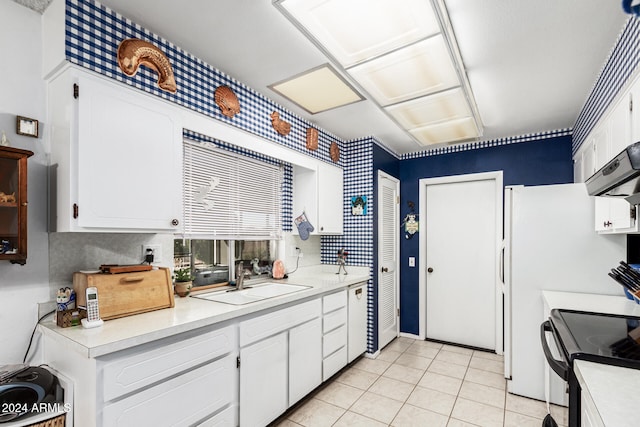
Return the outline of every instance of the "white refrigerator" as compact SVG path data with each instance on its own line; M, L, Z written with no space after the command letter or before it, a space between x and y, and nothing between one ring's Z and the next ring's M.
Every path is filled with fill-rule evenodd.
M544 319L542 291L547 290L615 295L623 295L623 289L606 274L626 258L626 235L599 235L594 230L594 199L588 195L584 183L558 185L505 187L504 257L505 327L505 377L509 380L507 386L510 393L545 401L545 360L540 341L540 326ZM558 377L552 378L551 402L564 405L564 382Z

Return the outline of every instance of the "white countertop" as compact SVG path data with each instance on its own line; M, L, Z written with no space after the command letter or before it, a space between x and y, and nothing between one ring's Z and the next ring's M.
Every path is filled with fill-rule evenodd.
M87 329L80 326L65 328L60 328L51 321L44 320L39 326L39 330L44 334L54 339L63 341L67 347L89 358L96 357L202 327L220 323L283 305L289 304L369 280L369 268L349 266L349 275L335 274L338 266L328 265L301 268L282 282L310 286L309 289L244 305L233 305L189 297L183 298L175 297L175 307L106 321L102 327Z
M580 360L575 360L574 365L575 372L582 388L588 391L594 402L602 421L607 426L624 427L638 426L637 409L640 405L640 394L637 389L640 382L640 370L619 367ZM640 316L640 305L622 296L599 295L548 291L543 291L543 299L550 309L559 308L604 313Z
M550 309L559 308L573 310L597 312L601 313L631 315L640 317L640 305L630 300L623 296L618 296L594 294L574 293L570 292L542 291L543 298L545 302Z
M587 389L595 404L601 419L605 426L620 427L638 427L637 411L640 406L640 394L637 387L640 383L640 370L624 368L581 360L575 360L574 365L575 373L583 389Z

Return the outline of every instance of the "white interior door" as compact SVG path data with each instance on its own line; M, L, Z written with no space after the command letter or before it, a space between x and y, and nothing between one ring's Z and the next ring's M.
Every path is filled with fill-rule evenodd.
M426 240L426 337L449 342L492 350L496 350L496 289L497 277L498 207L496 191L496 181L492 179L473 180L432 184L426 186L426 212L422 217L426 223L425 232L421 233L421 238Z
M379 170L378 175L378 266L378 314L379 348L381 349L399 335L399 273L398 269L399 247L399 181Z

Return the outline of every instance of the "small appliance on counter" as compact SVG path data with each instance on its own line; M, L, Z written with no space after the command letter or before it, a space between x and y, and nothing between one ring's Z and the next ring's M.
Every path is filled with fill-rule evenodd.
M54 374L45 368L18 364L0 366L0 409L0 423L8 422L32 413L42 412L42 408L48 408L57 405L63 406L63 390Z

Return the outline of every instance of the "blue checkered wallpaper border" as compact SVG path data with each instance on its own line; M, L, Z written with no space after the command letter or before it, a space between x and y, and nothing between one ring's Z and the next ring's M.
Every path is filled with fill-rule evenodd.
M453 153L471 150L487 148L511 144L557 137L571 135L573 133L571 128L563 129L534 133L516 136L463 144L459 144L403 154L401 157L402 160Z
M187 129L183 129L183 137L198 142L208 142L217 147L231 152L239 154L275 165L283 165L282 199L282 210L281 215L283 231L292 231L293 199L293 168L291 164L250 150L245 149Z
M216 119L325 162L330 162L329 145L335 141L344 152L344 141L325 130L313 125L250 88L164 39L152 33L112 10L93 0L66 0L66 58L70 62ZM171 63L178 88L174 95L157 88L157 74L145 67L140 67L136 75L132 77L126 76L117 66L117 49L120 42L127 38L137 38L151 42L164 52ZM214 90L221 85L227 85L234 91L241 105L241 111L232 118L224 116L214 102ZM279 135L272 127L270 115L274 111L279 111L281 119L291 123L291 132L286 136ZM306 148L306 130L309 126L318 129L318 150L311 151ZM341 159L337 165L343 166Z
M634 17L630 17L624 27L612 49L577 118L574 128L572 147L572 154L575 154L605 112L607 108L637 69L640 59L640 20Z
M349 254L347 260L347 272L350 265L370 267L369 278L367 283L368 293L367 310L368 308L367 351L372 354L377 350L374 346L374 336L377 332L377 325L373 324L376 317L373 312L374 308L373 275L372 269L374 256L373 239L373 215L375 207L373 189L374 172L373 167L373 138L369 137L348 142L345 146L344 157L345 166L344 171L344 192L343 205L344 233L340 236L321 236L321 263L326 264L335 264L338 250L344 248ZM351 215L351 200L352 196L367 196L367 214L360 216Z

